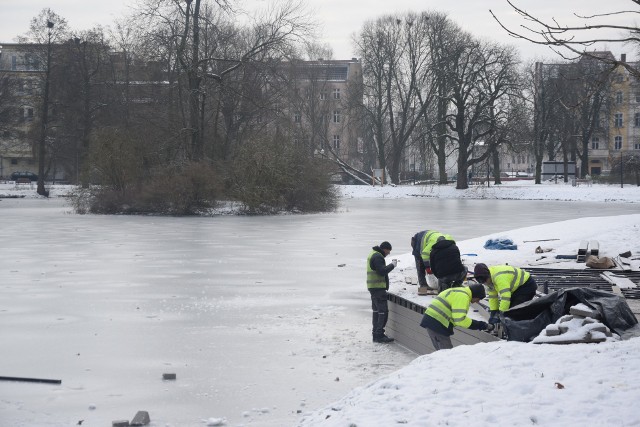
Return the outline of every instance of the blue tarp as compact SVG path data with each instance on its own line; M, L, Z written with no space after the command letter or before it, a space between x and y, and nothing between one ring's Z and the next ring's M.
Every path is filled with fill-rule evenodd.
M517 250L517 245L515 245L511 239L488 239L484 245L484 249L495 250Z

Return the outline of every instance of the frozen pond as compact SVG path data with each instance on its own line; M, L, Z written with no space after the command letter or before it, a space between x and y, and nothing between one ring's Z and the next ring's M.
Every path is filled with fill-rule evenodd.
M409 363L415 356L396 346L371 344L369 299L364 284L364 259L373 245L389 239L396 254L409 252L409 237L421 229L432 228L451 233L458 241L514 228L586 216L602 216L637 213L637 205L570 202L408 199L346 199L337 214L261 217L173 218L73 215L61 200L5 199L0 201L1 244L0 249L0 339L3 344L0 376L12 376L62 379L62 386L0 381L0 419L3 426L70 426L84 419L84 425L111 425L112 420L131 419L137 410L148 410L154 426L202 426L204 418L227 417L227 425L292 426L303 412L329 404L352 389ZM162 381L162 373L177 373L177 381Z

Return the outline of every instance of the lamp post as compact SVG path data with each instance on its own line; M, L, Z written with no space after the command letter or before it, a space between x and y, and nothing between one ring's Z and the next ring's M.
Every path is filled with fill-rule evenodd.
M623 188L623 155L622 150L621 148L620 155L620 180L621 188Z
M38 170L37 193L41 195L47 195L44 185L45 160L46 148L46 144L48 121L49 88L50 82L51 52L52 32L55 24L51 21L47 20L47 52L45 76L43 100L39 145L38 150Z

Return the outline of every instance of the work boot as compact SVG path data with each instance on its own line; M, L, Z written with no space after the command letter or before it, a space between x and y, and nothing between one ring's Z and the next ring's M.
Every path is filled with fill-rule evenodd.
M394 341L394 338L389 337L383 334L381 335L377 335L373 336L373 342L380 343L390 343Z

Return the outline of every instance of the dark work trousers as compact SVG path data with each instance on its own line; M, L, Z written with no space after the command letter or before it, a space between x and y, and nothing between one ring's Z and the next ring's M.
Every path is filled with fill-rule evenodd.
M428 334L430 338L435 350L449 349L453 348L451 340L449 336L443 335L436 332L429 328L426 328Z
M373 314L372 315L372 331L373 337L379 337L385 334L385 328L388 318L388 312L387 293L385 289L369 289L371 296Z
M530 278L511 295L511 299L510 308L516 306L525 302L533 299L536 294L537 285L532 275Z
M426 270L425 264L424 263L421 257L414 257L416 266L418 281L418 286L421 287L427 287L426 274L425 270Z
M465 268L464 270L458 273L448 275L438 279L438 291L441 292L447 289L454 287L460 287L466 279L467 275L467 269Z

